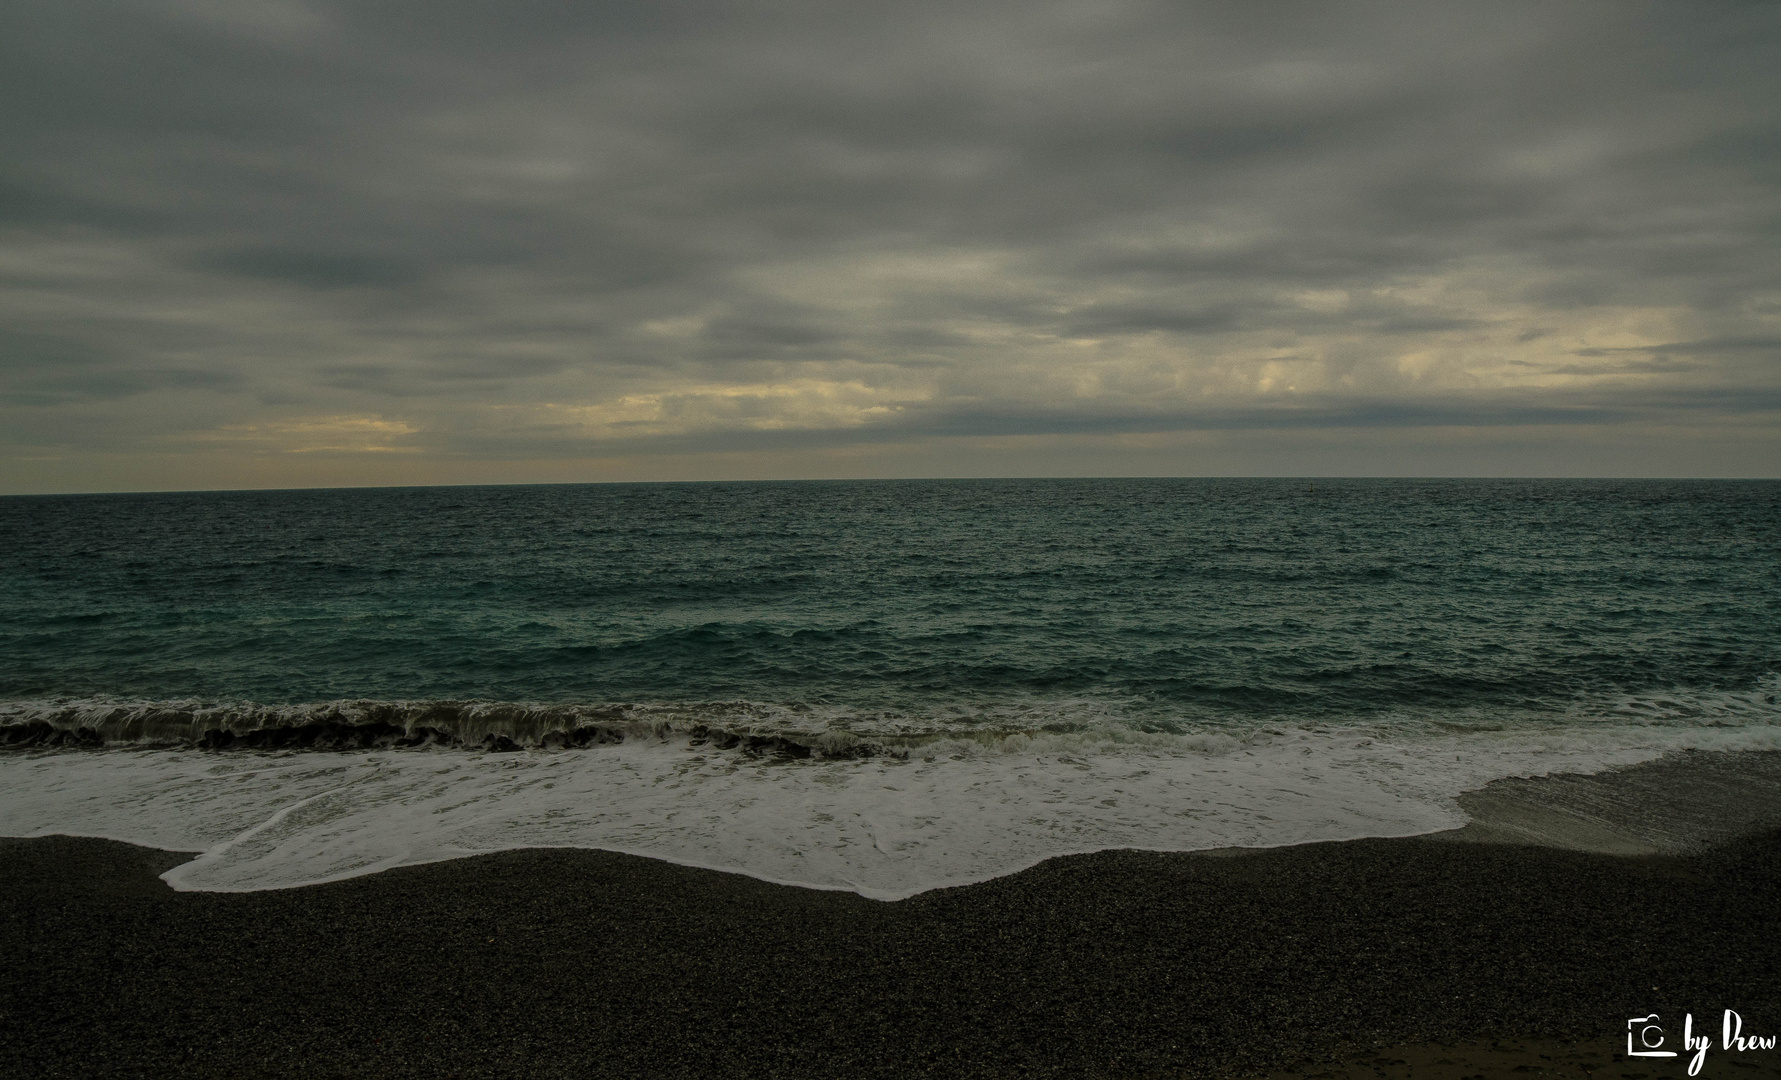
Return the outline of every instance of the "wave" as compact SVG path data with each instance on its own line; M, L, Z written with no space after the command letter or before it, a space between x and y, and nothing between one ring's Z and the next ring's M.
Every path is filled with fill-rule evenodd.
M931 716L851 711L754 702L564 704L441 700L351 700L295 704L238 702L57 700L0 702L0 748L192 748L210 750L368 750L430 747L501 752L535 749L557 750L648 740L681 740L693 745L789 759L844 760L880 756L904 758L940 743L990 743L1099 728L1116 740L1145 736L1144 726L1133 727L1107 703L1070 701L944 710Z
M650 715L660 707L621 705L561 705L448 701L343 701L289 705L170 702L20 702L0 704L0 745L17 748L187 747L205 749L289 749L352 750L442 747L503 751L576 748L639 739L686 738L721 749L798 758L850 758L881 753L906 754L909 749L854 737L845 732L767 733L745 727L735 731L698 720L695 709L680 708L673 716ZM706 706L736 719L746 719L747 706Z
M888 900L1009 873L1056 855L1118 847L1169 850L1264 846L1439 831L1466 824L1457 797L1500 778L1599 772L1689 751L1781 751L1781 682L1772 677L1754 689L1595 697L1539 724L1453 710L1343 725L1273 724L1152 733L1111 722L1116 711L1073 702L972 714L872 717L755 703L558 705L464 702L340 702L292 706L78 701L4 703L0 716L19 750L0 756L0 833L100 835L201 856L165 875L176 888L230 891L293 887L512 847L597 847ZM1640 819L1664 820L1672 809L1655 802L1635 808ZM301 746L359 750L355 753L275 752ZM575 736L587 750L549 753ZM524 741L531 753L488 752ZM133 749L81 753L80 745Z
M1036 738L1067 736L1122 743L1152 741L1194 749L1252 744L1286 731L1338 730L1392 737L1511 728L1543 733L1602 725L1714 726L1781 723L1781 675L1771 673L1746 690L1685 689L1632 693L1602 693L1546 706L1537 712L1430 706L1333 723L1327 717L1160 724L1117 701L1071 699L981 706L936 707L927 714L869 712L807 705L736 701L680 703L553 703L444 700L344 700L297 704L150 700L65 699L0 702L0 748L190 748L210 750L359 750L442 748L503 752L533 749L558 750L649 740L789 759L844 760L881 756L903 759L966 747L1023 748Z

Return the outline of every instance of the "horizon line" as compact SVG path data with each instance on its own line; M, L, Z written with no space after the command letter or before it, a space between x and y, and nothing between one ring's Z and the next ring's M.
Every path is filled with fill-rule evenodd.
M27 492L0 492L0 499L51 498L93 496L270 493L275 492L395 491L443 489L580 487L597 486L666 486L871 483L1129 481L1138 480L1177 481L1224 481L1231 480L1313 482L1324 481L1392 481L1415 482L1440 481L1649 482L1740 482L1757 483L1781 481L1781 476L1643 476L1494 474L1490 475L1268 474L1111 474L1107 475L846 477L720 478L689 480L604 480L483 483L388 484L192 488L153 488Z

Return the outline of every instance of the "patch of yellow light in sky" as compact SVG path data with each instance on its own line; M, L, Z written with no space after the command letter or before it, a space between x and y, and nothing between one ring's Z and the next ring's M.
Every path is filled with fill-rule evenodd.
M1368 290L1318 289L1280 294L1279 303L1317 318L1182 335L1139 328L1084 337L994 317L941 320L952 341L911 352L875 352L870 319L840 356L801 363L805 377L789 379L779 364L761 371L760 377L687 385L652 379L542 408L595 440L691 434L702 431L846 429L872 425L924 404L980 405L987 401L1040 410L1096 402L1107 410L1149 412L1329 393L1386 397L1499 390L1598 386L1602 377L1649 380L1675 378L1638 351L1698 336L1687 309L1621 306L1555 307L1524 298L1538 293L1539 277L1508 266L1404 279ZM773 284L779 299L840 314L846 306L885 304L900 284L918 296L958 287L981 293L997 289L1025 302L1048 296L1064 310L1091 303L1143 301L1116 284L1071 297L1053 294L984 253L959 253L945 257L875 256L861 261L780 267L755 279L757 286ZM689 314L639 325L640 331L661 337L698 336L708 316ZM1629 351L1592 358L1593 349ZM1393 319L1413 326L1393 330Z
M392 445L388 440L418 433L421 429L405 421L384 419L380 416L345 415L289 418L253 424L229 425L185 436L185 441L232 444L244 450L289 453L410 453L420 451L418 447Z
M546 414L565 415L597 437L631 437L714 430L787 430L855 427L886 418L905 408L901 402L887 401L888 391L861 382L803 379L776 383L691 385L650 393L633 394L594 404L545 403Z

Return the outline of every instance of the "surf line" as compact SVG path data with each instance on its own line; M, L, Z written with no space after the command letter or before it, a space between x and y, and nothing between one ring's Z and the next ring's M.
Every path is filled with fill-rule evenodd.
M360 763L368 768L344 783L317 793L280 808L259 824L205 851L193 860L170 869L161 875L161 879L175 889L183 891L181 881L207 865L220 861L230 850L279 824L300 809L348 790L382 771L382 763L373 759Z

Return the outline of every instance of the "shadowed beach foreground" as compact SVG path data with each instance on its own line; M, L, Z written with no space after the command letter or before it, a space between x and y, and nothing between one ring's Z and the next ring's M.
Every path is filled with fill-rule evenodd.
M513 851L299 889L247 894L174 893L155 876L185 857L106 841L57 837L0 841L0 1074L8 1077L1173 1076L1233 1075L1428 1076L1525 1075L1684 1076L1685 1059L1618 1061L1628 1018L1658 1012L1671 1043L1680 1043L1684 1011L1716 1041L1700 1075L1781 1075L1781 1050L1730 1056L1716 1048L1722 1010L1737 1009L1748 1036L1781 1033L1781 832L1775 831L1775 755L1691 755L1606 776L1502 783L1467 798L1479 824L1443 837L1357 841L1235 853L1108 852L1057 859L1010 877L888 904L598 851Z

